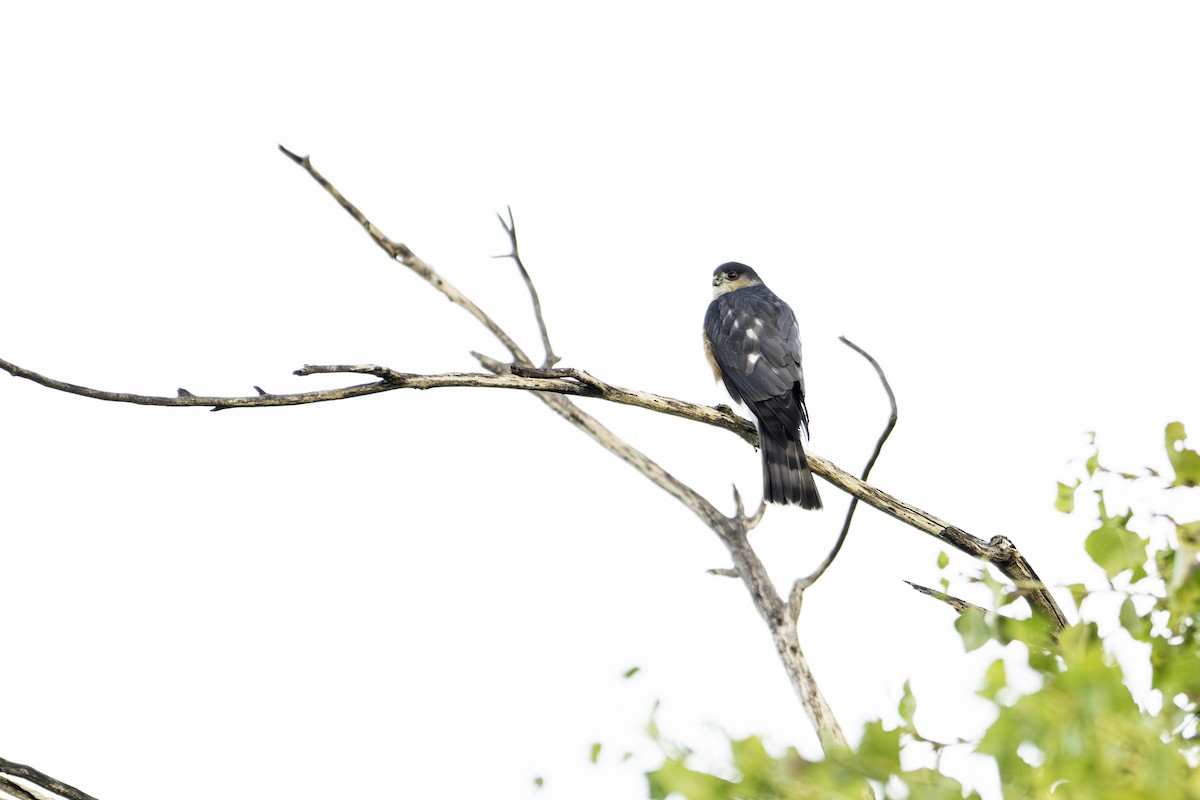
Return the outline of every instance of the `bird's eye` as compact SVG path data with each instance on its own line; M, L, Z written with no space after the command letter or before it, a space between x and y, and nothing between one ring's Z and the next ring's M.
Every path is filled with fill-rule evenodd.
M731 279L729 280L734 280L738 277L738 273L735 271L730 271L726 273L726 278Z

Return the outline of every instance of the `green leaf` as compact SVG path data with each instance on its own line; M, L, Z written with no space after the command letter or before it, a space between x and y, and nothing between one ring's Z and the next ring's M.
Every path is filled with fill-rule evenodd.
M1123 602L1119 614L1120 624L1128 631L1133 638L1147 643L1150 639L1151 623L1150 618L1138 615L1132 597L1127 596Z
M1074 583L1065 587L1070 591L1077 610L1081 607L1082 601L1088 596L1089 592L1085 585L1081 583Z
M1174 616L1190 614L1200 612L1200 606L1195 603L1186 587L1195 585L1195 578L1200 569L1200 520L1176 525L1176 535L1179 547L1174 550L1169 565L1164 562L1163 567L1169 567L1169 575L1167 569L1161 568L1163 577L1167 579L1168 605ZM1160 555L1166 556L1166 552L1160 550Z
M983 684L976 694L996 702L996 696L999 691L1007 687L1007 678L1005 665L1003 659L996 659L986 670Z
M602 748L602 744L598 742L591 744L590 753L590 760L592 764L597 764Z
M967 612L959 615L954 624L956 629L962 637L965 649L969 652L979 648L991 638L991 631L987 622L979 613Z
M640 671L640 667L634 666L625 671L623 674L623 678L627 679L631 678L635 675Z
M662 743L662 739L661 732L657 723L657 715L660 705L660 701L656 700L653 705L650 716L646 726L646 731L649 738L657 743Z
M911 689L910 681L906 680L903 686L903 693L898 708L899 715L906 724L907 728L911 731L915 730L914 719L916 707L916 701Z
M1200 520L1187 523L1176 523L1176 534L1181 548L1187 547L1194 553L1200 549Z
M1147 559L1146 548L1148 541L1126 527L1132 516L1131 512L1122 517L1110 517L1106 514L1102 498L1100 503L1101 525L1088 536L1085 545L1086 551L1096 564L1104 569L1107 577L1111 579L1125 570L1134 570L1131 580L1135 581L1145 576L1144 567Z
M962 800L963 796L962 785L955 779L945 776L934 770L927 768L920 768L912 771L905 772L900 775L908 789L908 797L923 800ZM972 792L969 798L978 798L977 794Z
M1055 509L1063 513L1071 513L1074 509L1074 498L1075 492L1081 482L1077 479L1072 487L1060 482L1057 483L1057 497L1055 503Z
M663 800L672 794L678 794L690 800L726 800L733 796L735 785L730 782L709 774L692 770L679 761L667 759L659 769L646 773L649 790L649 795L652 800Z
M540 789L544 786L544 780L540 775L534 778L533 782L536 787Z
M937 565L939 569L945 569L949 564L949 558L948 554L944 551L940 551L937 558Z
M729 740L734 766L742 776L738 790L756 792L758 788L769 782L775 760L768 754L759 736L751 736L741 740Z
M1044 616L1036 615L1022 619L998 615L996 621L999 633L998 640L1005 644L1012 641L1019 641L1033 648L1049 648L1053 646L1055 632L1051 624Z
M900 766L899 756L901 731L899 729L885 730L881 722L873 721L864 726L863 734L858 750L857 764L868 777L885 782L890 775L899 772Z
M1172 630L1181 633L1194 633L1195 624L1200 623L1200 565L1193 554L1187 562L1182 561L1183 551L1176 553L1176 566L1168 591L1166 606L1170 614L1168 624Z
M1167 455L1176 476L1172 486L1176 487L1185 486L1192 487L1200 485L1200 455L1194 450L1189 449L1185 446L1186 432L1183 424L1179 422L1172 422L1166 426L1165 436Z
M1082 622L1065 628L1060 633L1060 652L1066 661L1068 665L1083 661L1087 655L1098 647L1099 638L1097 625L1093 622Z
M1161 691L1167 697L1173 697L1181 693L1187 694L1193 697L1200 696L1200 648L1193 642L1190 646L1182 647L1162 637L1153 637L1151 643L1152 687ZM1164 712L1169 713L1174 706L1164 703ZM1188 709L1187 714L1195 713Z

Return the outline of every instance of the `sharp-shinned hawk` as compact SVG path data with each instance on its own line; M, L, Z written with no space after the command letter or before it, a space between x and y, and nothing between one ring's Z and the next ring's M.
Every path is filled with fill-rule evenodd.
M753 268L734 262L722 264L713 273L714 296L704 319L705 351L714 372L736 402L745 403L756 419L760 436L765 500L778 504L797 504L806 509L819 509L823 506L800 439L809 432L797 320L791 308L764 284Z

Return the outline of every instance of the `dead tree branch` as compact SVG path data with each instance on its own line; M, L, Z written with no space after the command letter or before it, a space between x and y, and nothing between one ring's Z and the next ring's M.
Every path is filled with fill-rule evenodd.
M301 167L339 203L366 231L373 241L393 259L400 262L428 282L452 302L463 308L488 329L511 353L516 363L533 367L533 362L507 333L472 301L435 271L431 266L416 256L406 245L392 240L382 234L374 225L327 180L313 168L308 156L298 156L280 145L279 150Z
M373 365L307 366L295 372L300 375L343 372L375 375L381 381L328 390L290 394L271 394L259 389L256 396L199 396L180 388L175 396L149 396L95 389L53 379L0 358L0 369L48 388L100 400L159 406L222 409L285 406L346 399L406 388L426 389L469 386L513 389L589 397L630 405L704 423L732 432L754 446L759 442L754 424L734 414L727 406L710 407L607 384L580 370L541 369L509 364L503 374L454 373L442 375L415 375ZM868 484L816 454L809 453L810 466L817 475L861 501L969 555L992 564L1014 584L1027 590L1027 600L1036 612L1046 617L1057 631L1068 623L1065 616L1028 561L1006 537L998 536L986 542ZM449 285L444 281L429 280L437 288ZM431 267L424 266L436 279Z
M786 606L771 582L766 570L749 545L746 535L747 523L737 496L738 510L734 517L726 517L702 496L670 474L650 458L614 434L597 420L560 393L537 392L535 396L606 449L632 466L691 510L720 537L730 551L735 567L750 593L756 607L767 624L785 669L826 750L846 748L848 743L830 708L820 693L799 645L795 625L786 612ZM308 158L299 158L285 150L286 154L303 167L358 220L381 247L411 267L410 262L421 264L420 275L441 291L450 285L406 247L402 253L326 180L313 169ZM527 370L534 367L527 355L479 309L475 315L505 346L514 357L513 365L483 362L486 367L500 373ZM567 376L596 390L598 382L584 373L568 372ZM543 327L536 293L522 264L522 272L531 290L539 323ZM515 231L506 226L509 232L516 253ZM548 363L552 352L547 338L546 346ZM461 305L471 302L463 296ZM393 245L391 251L384 243Z

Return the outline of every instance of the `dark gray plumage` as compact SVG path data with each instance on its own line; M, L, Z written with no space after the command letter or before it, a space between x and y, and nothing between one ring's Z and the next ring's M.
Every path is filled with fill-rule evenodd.
M736 402L745 403L758 421L763 467L764 498L772 503L797 504L809 510L823 507L800 437L809 434L798 326L792 309L764 284L752 268L732 261L714 270L714 298L708 308L704 323L705 349L714 372Z

